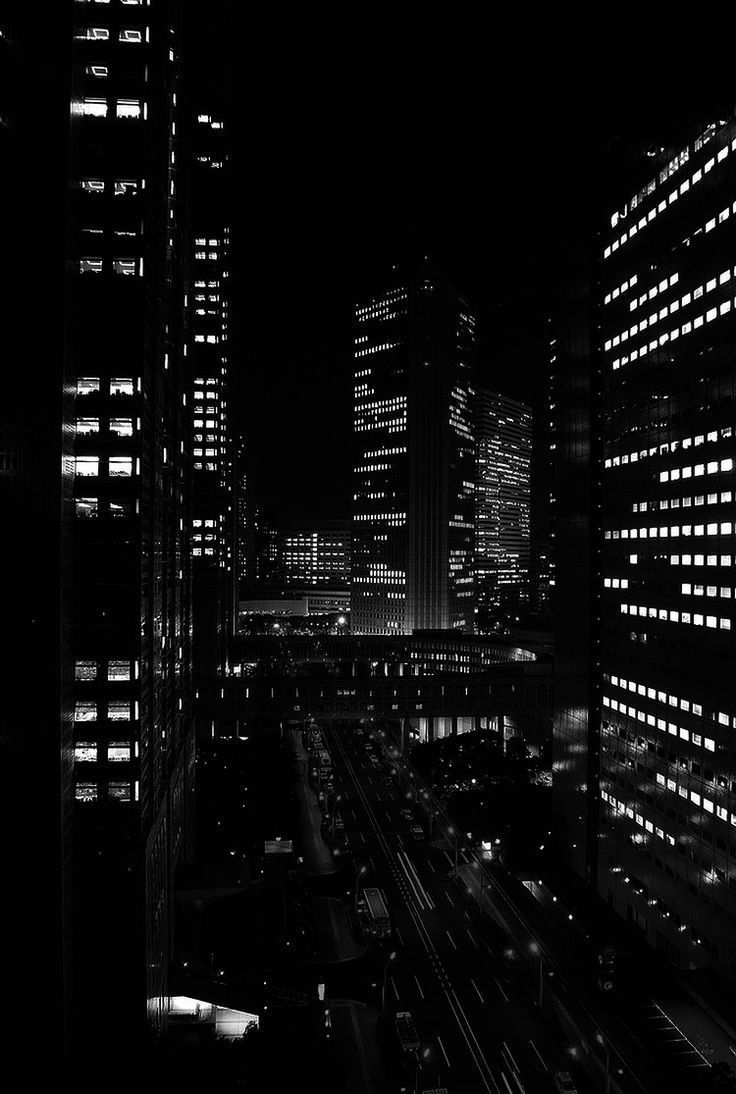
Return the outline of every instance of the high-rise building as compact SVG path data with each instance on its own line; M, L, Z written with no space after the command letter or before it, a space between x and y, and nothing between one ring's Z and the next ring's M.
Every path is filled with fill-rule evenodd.
M281 530L279 536L280 571L283 583L288 587L342 589L349 587L351 568L351 527L348 522L336 521L303 522Z
M166 1007L174 864L187 853L187 815L193 792L193 763L188 469L190 424L185 398L191 379L184 349L178 183L179 4L75 5L71 156L72 224L68 256L68 316L62 429L72 448L65 462L62 516L68 577L62 587L62 628L68 629L71 674L68 691L73 747L72 895L73 997L77 1034L103 1023L100 1038L142 1026L147 1002L149 1021L161 1025Z
M561 409L565 388L558 383L556 397L562 427L553 440L580 464L589 463L591 488L584 493L577 526L570 505L564 523L555 523L557 619L587 590L577 571L590 561L589 627L575 637L580 645L590 633L590 673L579 680L577 717L569 688L558 694L555 731L567 745L556 753L556 779L567 759L579 773L579 802L588 802L585 863L603 898L645 934L650 943L683 969L709 965L736 976L733 890L736 885L736 703L732 681L736 646L735 585L736 351L736 122L713 121L672 148L653 147L644 161L645 172L622 197L602 236L591 282L599 282L591 367L580 358L576 381L566 381L573 406ZM570 563L570 551L583 546L590 526L593 549Z
M506 396L482 389L476 399L477 482L476 487L476 567L477 625L482 632L515 620L529 605L530 551L530 474L532 439L532 412L530 407Z
M357 305L354 314L354 493L351 628L356 633L410 633L415 629L474 628L474 589L473 566L475 465L474 457L473 382L475 319L467 301L427 264L406 277L397 272L384 289Z
M15 533L6 620L17 648L3 702L3 760L18 847L8 862L27 922L41 921L34 940L20 922L11 946L21 954L23 978L49 1001L44 1040L64 1035L68 1048L97 1053L112 1041L130 1043L149 1021L160 1027L166 1008L175 863L189 854L193 767L189 526L189 424L185 402L190 386L184 351L178 173L179 4L59 4L40 25L32 6L19 5L13 24L13 103L20 105L17 131L9 133L10 167L17 178L8 241L19 285L11 294L22 338L7 341L27 351L8 365L7 433L1 485ZM21 982L13 1006L25 1022L28 987ZM31 769L35 792L27 798Z
M187 254L187 317L192 385L190 406L192 433L192 520L194 663L196 673L224 671L228 636L234 625L236 596L236 528L235 455L230 416L231 390L230 280L231 274L231 166L228 148L228 124L224 116L223 95L213 74L208 69L204 80L196 69L189 78L185 100L188 109Z
M3 835L3 868L8 899L4 902L3 1008L2 1022L5 1065L11 1073L17 1056L24 1068L38 1045L37 1028L27 1020L44 994L44 1052L56 1059L70 1028L62 989L71 972L68 880L71 861L70 827L73 814L69 626L60 627L60 579L62 572L62 496L68 512L71 478L68 469L72 436L60 428L66 396L63 385L65 252L69 193L67 168L72 39L70 5L51 5L40 20L37 6L19 3L4 4L0 25L0 211L6 275L0 300L3 336L3 396L0 402L0 503L5 531L0 544L4 638L0 673L3 682L0 710L0 823Z

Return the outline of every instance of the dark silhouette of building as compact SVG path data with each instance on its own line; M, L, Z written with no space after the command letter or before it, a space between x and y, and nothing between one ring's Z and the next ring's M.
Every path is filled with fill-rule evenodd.
M731 117L701 126L671 147L652 146L600 236L590 278L595 320L592 324L584 290L574 302L584 319L568 314L568 339L552 334L556 460L558 464L555 575L557 650L555 781L568 792L575 866L597 884L598 892L656 948L683 969L713 965L732 978L735 972L732 888L736 885L733 732L736 722L732 672L736 626L734 614L734 402L736 398L734 297L734 217L736 213L736 121Z
M473 556L475 463L474 457L473 378L476 322L469 304L427 264L413 272L396 271L381 291L357 305L354 312L354 492L351 626L354 633L401 634L417 629L474 628Z
M477 456L475 566L478 628L484 632L515 622L523 611L528 610L530 598L530 476L532 441L532 410L527 405L495 392L480 390L476 398L476 436Z
M180 4L59 4L44 13L16 4L0 42L8 60L8 125L0 129L11 170L3 173L8 248L16 276L7 296L7 345L18 347L9 371L3 410L2 504L17 534L4 544L8 592L5 623L13 637L2 714L5 830L17 834L6 862L15 897L5 986L14 1011L6 1033L25 1022L41 992L44 1002L43 1046L95 1055L164 1025L167 1007L175 864L191 854L194 749L191 677L190 429L191 359L185 352L181 182ZM20 1048L24 1030L7 1038Z

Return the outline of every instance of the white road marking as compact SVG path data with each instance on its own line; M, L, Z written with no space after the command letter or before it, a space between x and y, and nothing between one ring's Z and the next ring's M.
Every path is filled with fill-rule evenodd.
M448 890L444 890L444 895L448 901L451 907L455 906L453 901L450 895L447 891Z
M477 986L473 978L471 977L470 982L475 990L481 1002L481 1003L485 1004L485 1000Z
M457 945L452 937L449 932L449 929L446 929L445 932L454 949L457 950Z
M470 930L466 928L467 933L470 940L476 949L479 949L478 944Z
M443 1043L440 1036L438 1034L437 1039L438 1043L445 1061L448 1068L451 1067L450 1062L448 1057Z
M423 1000L425 998L423 990L416 974L414 974L414 978L420 995Z
M404 946L404 941L403 937L399 928L397 927L395 932L399 940L401 946Z
M499 983L498 979L494 977L494 981L505 1002L508 1003L509 999L500 983Z
M545 1071L548 1071L549 1069L536 1046L533 1041L529 1038L529 1043L531 1047L537 1056Z

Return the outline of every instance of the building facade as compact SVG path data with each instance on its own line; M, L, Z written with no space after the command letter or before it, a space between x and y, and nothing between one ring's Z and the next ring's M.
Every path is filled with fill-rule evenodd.
M406 277L396 274L387 288L356 306L354 314L354 424L355 446L351 626L355 634L409 634L415 629L474 628L474 588L473 565L475 468L474 463L473 379L475 319L468 304L458 292L427 265Z
M192 376L190 411L192 434L192 541L194 636L194 662L196 674L225 671L227 636L234 626L236 603L236 533L235 446L231 423L231 165L228 147L228 127L216 81L211 73L185 88L187 119L187 271L186 288L188 339Z
M476 399L477 482L476 487L476 565L477 625L482 632L513 622L530 604L530 476L532 445L532 412L530 407L506 396L482 389Z
M348 522L324 521L293 525L280 531L279 538L280 569L284 585L292 587L339 589L348 587L350 583L351 563L351 527Z
M569 421L565 445L584 463L588 445L592 486L577 538L590 526L590 689L579 684L576 703L557 696L556 734L567 730L568 759L581 776L586 765L589 811L588 842L597 842L597 853L586 858L601 895L671 961L685 969L711 965L732 978L736 973L734 889L736 885L736 709L732 680L736 638L734 567L736 556L735 460L736 346L736 125L732 119L712 122L671 149L652 148L645 161L646 170L610 217L595 259L594 280L600 284L587 382L590 393L588 421ZM555 580L562 603L580 595L579 561L561 570L573 544L558 523ZM587 751L575 753L573 706L579 706L578 734L587 733Z
M188 363L184 351L183 292L178 183L179 6L175 4L75 5L71 58L71 130L64 162L68 162L70 193L63 351L57 376L50 368L45 382L60 393L55 434L63 438L60 462L46 466L59 524L61 592L57 620L60 702L55 731L60 745L65 967L69 1049L102 1051L109 1043L138 1039L148 1022L159 1029L165 1021L169 961L172 953L173 874L176 863L191 854L194 750L192 722L189 479Z

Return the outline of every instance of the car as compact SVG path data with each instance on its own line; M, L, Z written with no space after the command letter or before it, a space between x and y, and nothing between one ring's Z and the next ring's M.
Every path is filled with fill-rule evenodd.
M425 835L423 828L418 824L412 824L410 830L414 840L418 842L424 839Z
M570 1073L566 1071L560 1071L555 1074L554 1080L555 1090L562 1094L577 1094L577 1088Z
M413 819L413 811L409 808L404 808L400 811L400 815L406 820L411 822Z

